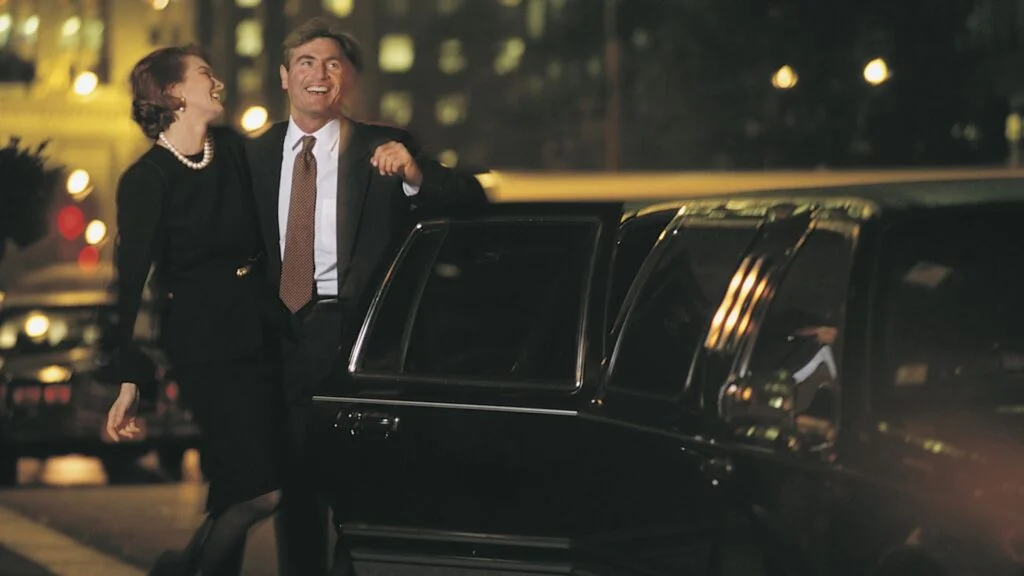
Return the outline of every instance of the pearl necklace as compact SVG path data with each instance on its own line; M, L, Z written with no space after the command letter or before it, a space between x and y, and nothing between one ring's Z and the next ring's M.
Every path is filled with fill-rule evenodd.
M214 155L214 148L212 139L208 136L205 138L203 150L203 158L198 162L192 161L175 148L166 137L162 131L158 136L159 139L178 160L188 167L194 170L200 170L208 166L212 160Z

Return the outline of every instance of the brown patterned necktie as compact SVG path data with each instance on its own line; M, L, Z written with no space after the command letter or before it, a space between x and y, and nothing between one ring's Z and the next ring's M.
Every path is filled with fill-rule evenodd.
M291 193L286 233L286 239L281 271L280 296L284 303L294 314L312 299L315 269L314 258L315 219L317 168L316 160L312 150L316 138L312 136L302 136L302 148L294 162Z

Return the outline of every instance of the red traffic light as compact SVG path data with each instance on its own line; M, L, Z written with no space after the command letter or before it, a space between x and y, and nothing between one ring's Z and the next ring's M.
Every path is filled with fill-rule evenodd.
M57 225L58 231L66 240L73 240L82 234L86 225L84 215L82 211L78 206L70 205L62 208L57 215Z

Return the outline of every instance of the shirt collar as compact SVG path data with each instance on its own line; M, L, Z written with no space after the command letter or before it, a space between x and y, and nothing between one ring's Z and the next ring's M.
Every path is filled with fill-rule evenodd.
M340 121L337 119L332 119L317 131L311 135L315 137L317 143L329 143L329 148L331 152L337 151L340 135ZM301 138L306 135L298 126L293 119L290 118L285 137L285 146L287 149L296 150L301 142Z

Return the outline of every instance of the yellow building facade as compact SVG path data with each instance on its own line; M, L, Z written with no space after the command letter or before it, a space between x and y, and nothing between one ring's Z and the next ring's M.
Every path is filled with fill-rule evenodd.
M120 172L150 145L130 117L129 75L133 65L148 52L161 46L195 41L195 0L0 0L0 143L5 144L11 136L21 137L23 144L34 145L49 139L47 154L53 163L64 165L69 173L79 168L88 172L92 186L93 217L114 222L114 192Z

